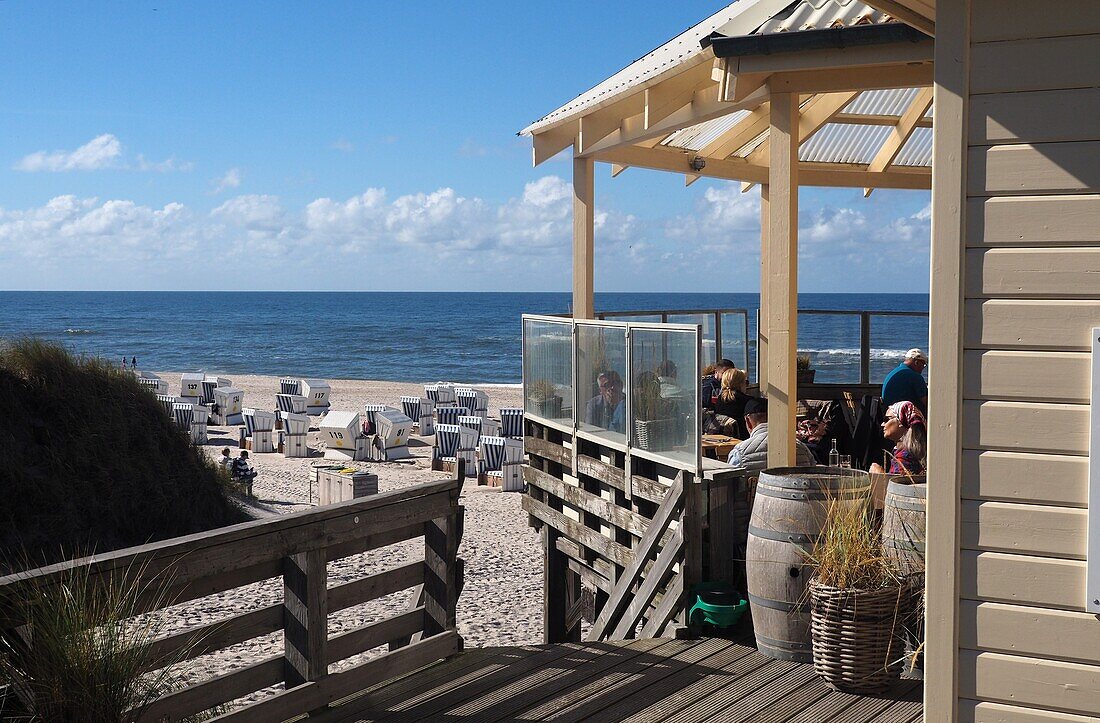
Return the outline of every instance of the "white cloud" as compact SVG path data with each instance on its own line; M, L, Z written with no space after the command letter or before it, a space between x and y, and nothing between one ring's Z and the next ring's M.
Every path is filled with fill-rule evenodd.
M223 176L212 181L213 187L212 193L217 194L225 190L240 187L242 180L242 174L239 168L234 167L227 170Z
M78 170L96 170L118 166L122 153L122 147L117 137L112 134L102 134L73 151L60 150L51 152L40 151L27 155L14 166L15 170L31 172L44 171L56 172Z
M137 154L132 162L125 161L123 144L114 134L106 133L98 136L73 151L58 150L50 152L38 151L24 157L14 165L12 169L27 172L52 172L89 171L109 169L117 169L160 172L191 171L195 165L187 161L180 161L173 157L157 162L147 160L143 154Z

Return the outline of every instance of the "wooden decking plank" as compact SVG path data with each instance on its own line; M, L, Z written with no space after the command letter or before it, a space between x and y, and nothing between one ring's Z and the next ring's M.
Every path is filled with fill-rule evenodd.
M729 641L716 638L697 641L666 661L647 661L644 667L617 681L606 685L599 696L569 707L550 715L546 719L567 723L574 721L609 721L617 723L626 716L648 706L648 702L662 699L667 691L669 678L686 670L695 670L697 677L700 673L696 666L710 667L709 662L717 657L724 662L723 654L729 651L736 655L737 646Z
M715 723L739 723L756 722L758 712L784 699L793 691L817 677L812 665L799 665L783 675L739 700L736 704L710 718Z
M820 701L821 705L819 710L815 710L811 707L789 723L809 723L869 723L878 721L877 715L883 710L893 704L897 698L906 694L920 682L903 680L902 684L890 691L885 698L875 698L853 694L834 692Z
M765 710L757 712L751 723L780 723L833 692L816 676L790 692Z
M541 665L548 664L559 658L579 650L582 646L569 643L549 646L537 652L516 656L511 648L506 648L499 659L490 666L470 671L464 675L444 680L429 688L414 689L409 697L388 698L383 702L371 696L361 710L370 713L374 720L389 720L391 716L403 715L411 708L420 706L438 708L445 708L476 694L480 691L498 686Z
M488 723L506 719L542 720L552 712L564 708L602 692L610 682L607 673L624 676L630 673L618 669L641 655L663 655L666 651L674 648L676 642L668 639L642 639L620 648L623 653L615 655L604 654L590 664L554 679L522 696L517 696L487 712L485 716L474 716L468 723Z
M914 712L922 707L922 702L919 698L915 700L904 700L916 690L922 690L922 682L904 680L879 697L863 696L854 704L832 719L828 723L867 723L871 721L875 723L900 723L908 718L910 713Z
M448 685L445 692L391 707L387 715L378 719L391 723L439 719L446 718L445 713L496 695L503 689L514 689L518 686L535 684L540 678L552 675L563 665L577 665L568 659L586 661L594 657L589 646L579 643L566 643L555 646L555 656L532 656L508 665L493 673L453 685Z
M634 723L649 723L662 720L697 701L700 697L704 696L728 683L731 677L738 678L751 673L767 664L768 660L757 654L754 648L738 644L722 655L722 659L708 659L708 663L718 666L716 671L700 678L697 671L685 670L663 681L660 686L654 686L649 697L657 697L654 703L641 710L626 710L624 720Z
M710 720L721 711L732 709L741 699L800 665L795 662L772 660L760 655L766 660L765 664L746 676L736 678L732 682L725 680L725 684L716 691L696 701L674 715L664 719L668 723L693 723Z

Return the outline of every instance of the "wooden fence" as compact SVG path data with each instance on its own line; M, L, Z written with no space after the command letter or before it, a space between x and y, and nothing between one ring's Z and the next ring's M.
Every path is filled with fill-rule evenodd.
M522 503L534 526L541 530L544 549L544 631L546 642L580 640L582 618L592 622L586 638L596 640L659 637L688 624L685 612L693 586L704 581L740 584L743 577L743 548L748 516L744 474L728 469L698 475L639 458L627 459L626 454L593 440L575 437L565 430L527 419L525 445L530 461L523 473L529 489Z
M284 638L283 653L211 679L191 685L156 700L140 720L176 721L282 683L286 689L217 718L228 721L267 721L288 719L460 651L463 643L456 631L456 605L462 582L462 567L457 551L461 536L463 509L458 503L462 474L455 480L430 483L311 510L91 557L0 578L0 624L9 629L27 624L20 612L30 589L40 590L71 575L74 569L86 566L89 577L140 586L155 575L168 582L167 594L152 595L138 607L142 613L274 578L283 579L283 602L157 639L152 644L159 660L181 651L189 659L281 631ZM424 558L329 588L326 563L418 537L424 537ZM328 614L404 590L410 590L410 604L375 622L329 636ZM341 671L329 673L330 665L386 644L389 651ZM33 646L33 632L23 637Z

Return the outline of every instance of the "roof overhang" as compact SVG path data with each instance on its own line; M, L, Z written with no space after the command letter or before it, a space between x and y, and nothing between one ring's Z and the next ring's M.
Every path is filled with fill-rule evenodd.
M889 13L901 21L933 37L935 33L935 25L937 0L862 0L867 4L880 10Z

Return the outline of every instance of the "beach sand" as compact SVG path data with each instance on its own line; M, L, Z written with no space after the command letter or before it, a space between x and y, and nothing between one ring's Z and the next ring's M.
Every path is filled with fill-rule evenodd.
M457 605L458 630L467 648L542 643L542 553L540 540L520 506L521 494L479 485L470 477L464 484L461 502L465 508L464 534L458 553L465 561L465 585ZM308 440L314 455L307 459L285 458L279 453L250 455L258 474L252 489L256 500L249 508L257 516L277 515L311 508L308 475L310 465L323 459L317 451L320 439L315 417ZM282 584L274 579L174 607L172 629L207 623L280 601ZM380 493L447 478L449 474L430 470L432 437L413 437L409 446L413 459L400 462L355 462L348 465L377 474ZM331 410L359 411L368 403L388 404L398 408L400 395L423 395L423 384L351 380L327 380L331 387ZM423 542L419 539L329 564L329 587L423 557ZM204 657L188 671L187 679L197 681L281 653L281 635L275 634ZM331 615L330 634L376 620L408 605L409 590ZM244 406L272 410L279 387L278 377L232 375L232 383L244 392ZM499 416L498 408L522 406L519 385L474 385L489 394L489 416ZM204 451L213 458L227 445L237 457L238 427L212 427ZM179 372L157 372L175 394L179 390Z

